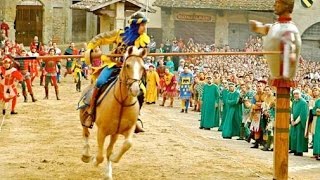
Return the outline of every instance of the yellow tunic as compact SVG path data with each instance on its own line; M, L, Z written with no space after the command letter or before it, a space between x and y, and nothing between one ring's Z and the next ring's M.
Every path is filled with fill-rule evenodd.
M155 71L148 71L147 74L146 78L147 82L146 93L146 102L151 103L156 101L157 99L157 85L159 85L159 81L160 81L158 73Z
M79 62L75 60L74 60L72 64L72 67L74 78L77 82L81 76L82 69L82 64ZM80 76L78 76L79 74Z

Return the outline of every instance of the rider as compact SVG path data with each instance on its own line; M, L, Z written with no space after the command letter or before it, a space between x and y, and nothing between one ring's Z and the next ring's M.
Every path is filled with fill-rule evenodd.
M141 12L133 14L129 21L130 26L125 28L125 30L116 30L109 32L102 33L96 36L89 42L85 56L85 64L92 64L92 59L101 55L101 60L104 62L101 68L95 70L91 78L95 81L97 74L99 75L96 81L89 107L87 112L90 116L91 124L94 120L94 108L96 100L96 97L101 87L108 82L109 79L113 72L119 68L122 64L122 59L116 58L111 58L101 54L93 52L93 51L97 46L114 44L117 46L112 50L112 54L124 54L128 46L135 46L138 48L146 48L150 40L149 36L145 32L146 28L146 24L148 20Z

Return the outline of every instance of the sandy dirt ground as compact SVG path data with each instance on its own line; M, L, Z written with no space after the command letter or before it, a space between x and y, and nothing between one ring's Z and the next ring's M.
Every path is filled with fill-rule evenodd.
M199 129L199 113L191 112L187 114L180 114L179 104L177 100L174 108L162 107L158 105L144 105L142 113L146 133L135 135L133 141L133 147L126 153L118 164L113 164L113 171L114 179L136 180L141 179L181 179L185 180L194 179L219 179L223 180L238 179L252 180L257 179L272 179L272 152L264 152L258 149L249 149L251 145L243 141L221 139L221 133L215 129L208 131ZM87 179L103 179L105 162L98 167L84 163L80 160L83 146L82 130L76 109L80 93L76 91L71 76L67 76L60 85L60 101L55 100L54 88L50 86L49 95L49 100L43 100L44 94L44 88L35 83L34 88L35 94L39 101L35 103L23 103L23 98L19 97L19 102L16 108L19 114L6 119L0 135L0 179L68 179L72 180ZM310 153L303 157L295 157L290 155L289 165L290 179L320 179L320 163L312 159ZM96 128L94 127L90 141L92 155L96 153ZM120 138L117 143L116 150L122 142ZM83 83L88 84L88 80Z

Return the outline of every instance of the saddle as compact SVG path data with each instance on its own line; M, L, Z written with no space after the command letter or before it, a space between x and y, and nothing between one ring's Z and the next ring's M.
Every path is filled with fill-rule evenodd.
M96 98L97 100L95 104L95 107L100 104L102 99L107 95L116 82L117 81L120 70L120 68L115 68L112 73L110 77L106 83L100 88ZM78 107L77 110L82 109L89 107L93 92L94 87L91 85L85 89L83 94L80 99L78 103ZM99 96L104 95L101 97Z

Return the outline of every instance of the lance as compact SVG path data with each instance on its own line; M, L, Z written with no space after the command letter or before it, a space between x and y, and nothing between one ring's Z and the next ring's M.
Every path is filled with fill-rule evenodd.
M148 53L147 56L215 56L224 55L222 56L229 55L272 55L281 54L281 51L262 51L258 52L184 52L180 53L176 52L170 53ZM62 59L77 58L82 58L85 56L83 55L57 55L55 56L41 56L33 57L35 56L20 57L16 57L13 59L18 60L38 59L44 60L42 61L54 60L58 61ZM110 57L121 57L124 55L122 54L101 54L99 55L104 55Z

